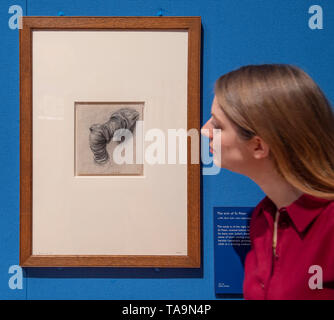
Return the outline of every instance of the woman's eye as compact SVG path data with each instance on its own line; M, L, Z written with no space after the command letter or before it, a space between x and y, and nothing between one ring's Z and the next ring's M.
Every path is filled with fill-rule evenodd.
M220 129L220 126L213 120L211 120L212 126L213 124L214 129Z

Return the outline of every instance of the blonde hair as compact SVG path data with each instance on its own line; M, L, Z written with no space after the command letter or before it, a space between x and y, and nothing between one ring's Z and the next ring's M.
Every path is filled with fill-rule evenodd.
M298 67L284 64L266 64L262 65L251 65L245 66L221 76L215 83L215 94L219 104L226 115L236 127L241 139L250 139L256 135L262 138L270 146L270 156L274 162L278 172L293 186L303 192L318 197L328 199L334 199L334 118L332 109L324 94L311 77Z

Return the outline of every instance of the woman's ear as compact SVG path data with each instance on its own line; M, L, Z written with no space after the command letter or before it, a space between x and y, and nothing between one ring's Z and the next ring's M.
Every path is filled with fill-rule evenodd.
M259 160L265 158L269 156L270 149L268 145L262 138L258 136L254 136L249 142L249 147L251 154L255 159Z

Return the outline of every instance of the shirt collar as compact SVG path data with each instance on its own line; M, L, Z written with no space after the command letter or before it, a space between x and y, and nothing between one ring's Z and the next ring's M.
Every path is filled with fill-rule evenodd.
M286 211L299 233L303 233L310 224L316 219L331 200L324 199L312 196L307 194L302 194L299 198L289 205L285 207L279 208L279 212ZM265 197L265 208L270 211L276 213L276 206L269 197Z

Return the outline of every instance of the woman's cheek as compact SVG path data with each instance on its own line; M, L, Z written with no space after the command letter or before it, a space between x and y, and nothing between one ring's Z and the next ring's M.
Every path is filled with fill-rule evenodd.
M217 131L219 132L215 132L215 134L213 136L213 149L216 150L221 149L224 140L223 139L223 134L221 130Z

